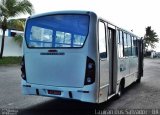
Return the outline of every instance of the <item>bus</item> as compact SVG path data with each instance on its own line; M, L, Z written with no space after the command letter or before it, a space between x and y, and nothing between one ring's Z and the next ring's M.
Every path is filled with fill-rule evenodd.
M116 95L120 97L123 93L125 88L134 82L140 83L143 72L143 39L135 35L131 32L125 30L109 22L104 19L97 16L97 14L91 11L56 11L32 16L28 18L26 22L24 38L23 45L23 57L21 67L22 74L21 75L22 80L21 83L22 89L22 93L26 95L37 95L41 96L61 98L77 100L84 102L97 103L101 103L106 101L112 97Z

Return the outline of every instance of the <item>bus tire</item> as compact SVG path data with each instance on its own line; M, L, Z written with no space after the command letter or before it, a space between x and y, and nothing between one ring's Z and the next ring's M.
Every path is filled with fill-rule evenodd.
M136 83L140 83L141 81L141 77L139 77L136 81Z
M117 95L118 98L120 98L124 92L124 80L122 80L119 85L119 89Z

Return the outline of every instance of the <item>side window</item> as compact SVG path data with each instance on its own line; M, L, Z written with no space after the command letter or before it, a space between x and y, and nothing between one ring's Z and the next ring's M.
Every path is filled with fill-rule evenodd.
M132 36L132 56L135 56L136 55L135 48L134 40L134 36Z
M100 58L107 58L106 45L106 37L105 28L105 24L103 22L99 22L99 48Z
M119 55L120 58L123 57L123 33L120 29L118 32L119 36L118 34L119 37L119 41L118 45Z
M127 35L124 31L123 36L123 41L124 45L123 43L124 49L124 56L128 56L128 50L127 39Z
M136 51L136 56L138 56L138 48L137 37L135 37L135 51L136 49L135 53Z
M138 52L137 54L137 38L133 36L132 39L132 56L137 56Z
M129 34L127 34L127 39L128 51L128 56L131 56L132 54L132 47L131 44L132 46L131 41L131 35Z

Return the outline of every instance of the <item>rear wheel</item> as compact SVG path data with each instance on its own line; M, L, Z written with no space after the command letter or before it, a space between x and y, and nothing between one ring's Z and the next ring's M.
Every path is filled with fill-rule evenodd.
M141 77L139 77L136 81L136 83L140 83L141 81Z
M120 86L119 84L119 89L117 95L118 98L120 98L124 92L124 81L121 81Z

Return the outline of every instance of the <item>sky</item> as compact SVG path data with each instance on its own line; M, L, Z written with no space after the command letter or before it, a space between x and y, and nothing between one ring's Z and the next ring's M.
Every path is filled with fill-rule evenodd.
M29 0L33 5L35 10L34 14L38 14L46 12L56 11L63 10L83 10L92 11L96 13L99 16L111 22L116 25L129 31L133 30L134 31L132 32L141 37L143 37L145 33L145 29L147 26L151 26L152 28L158 35L160 38L160 13L159 15L160 7L160 0ZM156 48L155 50L160 52L160 43L158 43ZM19 17L26 17L29 15L23 15Z

